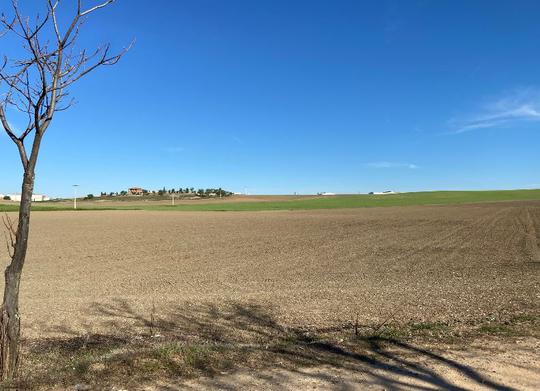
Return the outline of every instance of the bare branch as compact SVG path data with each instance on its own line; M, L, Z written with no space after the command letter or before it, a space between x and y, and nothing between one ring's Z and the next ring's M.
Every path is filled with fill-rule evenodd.
M4 15L0 18L0 25L20 38L28 56L14 60L5 59L0 67L0 79L7 87L7 92L3 99L3 106L10 105L19 111L27 113L28 121L25 130L18 136L11 130L6 130L14 142L17 140L21 142L32 132L43 135L50 123L55 112L66 110L74 104L73 98L67 103L62 102L68 95L67 88L100 66L115 65L132 46L134 42L118 53L112 55L109 43L89 53L84 49L75 55L73 48L79 35L80 29L88 15L111 4L115 0L108 0L83 11L81 1L77 0L77 11L63 34L57 15L60 0L46 0L47 12L42 18L38 16L32 24L21 13L16 0L12 0L13 20L9 19ZM42 40L39 34L48 27L54 32L55 44Z
M59 3L59 0L57 0L54 4L52 0L48 0L49 12L52 18L53 25L55 33L57 38L57 42L61 42L61 35L59 30L58 23L56 17L56 9Z
M15 227L15 223L9 216L6 211L2 217L2 221L5 228L4 232L8 253L12 258L15 247L15 241L17 233Z
M114 2L116 0L109 0L99 5L93 7L83 12L80 12L80 0L79 1L79 14L81 17L89 14L101 8L103 8L110 4Z
M92 71L101 66L108 66L115 65L131 48L134 44L135 41L132 41L132 43L121 51L118 55L108 56L110 46L106 44L105 49L97 51L102 51L102 55L99 60L88 68L78 74L72 78L67 80L59 86L62 88L66 88ZM80 67L90 60L94 55L87 57L83 57L76 65L74 69L77 71Z
M12 130L10 125L6 117L4 107L0 103L0 121L5 131L10 138L16 145L18 149L22 165L25 169L28 164L28 160L26 150L24 146L24 138L17 137ZM29 131L24 137L31 132Z
M6 34L10 31L12 31L14 27L17 20L14 16L13 20L10 22L8 22L6 17L4 13L3 12L0 16L0 25L4 26L4 29L6 29L2 32L0 32L0 37L1 37Z

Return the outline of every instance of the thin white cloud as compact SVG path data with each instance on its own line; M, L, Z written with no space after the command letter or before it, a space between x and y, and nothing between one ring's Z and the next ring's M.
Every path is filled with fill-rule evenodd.
M540 121L540 92L532 89L526 89L513 92L505 97L488 103L479 113L460 120L453 119L448 123L452 129L451 133L457 134L480 129L509 127L510 126L525 122Z
M419 167L418 166L414 164L408 163L390 162L386 161L382 161L378 162L373 162L365 164L369 167L374 168L399 168L416 169Z

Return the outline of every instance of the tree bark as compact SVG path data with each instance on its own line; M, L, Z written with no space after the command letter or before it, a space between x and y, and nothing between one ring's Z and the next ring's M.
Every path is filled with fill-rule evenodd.
M17 231L11 262L5 270L5 280L4 297L2 305L0 308L1 313L0 322L0 375L1 380L7 380L14 379L17 373L19 358L20 322L19 307L19 293L21 276L27 252L30 220L30 214L34 184L34 176L33 167L29 167L24 173Z

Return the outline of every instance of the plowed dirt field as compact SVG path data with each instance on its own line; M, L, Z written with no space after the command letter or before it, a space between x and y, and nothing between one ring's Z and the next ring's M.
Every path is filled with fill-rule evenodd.
M142 327L140 319L152 317L165 318L190 306L241 303L262 307L281 324L311 328L331 327L358 319L360 324L375 324L389 318L398 322L466 322L505 314L538 311L540 294L540 202L504 202L489 204L305 211L261 212L176 212L120 211L41 212L33 213L29 252L22 282L21 307L24 337L31 338L91 333L107 333ZM1 246L0 259L7 261L7 250Z

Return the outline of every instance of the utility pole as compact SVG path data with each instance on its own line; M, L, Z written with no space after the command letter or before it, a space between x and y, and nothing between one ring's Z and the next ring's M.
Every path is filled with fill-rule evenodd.
M74 191L74 210L78 209L77 208L77 189L79 185L73 185Z
M175 193L172 193L172 206L176 205L175 204Z

